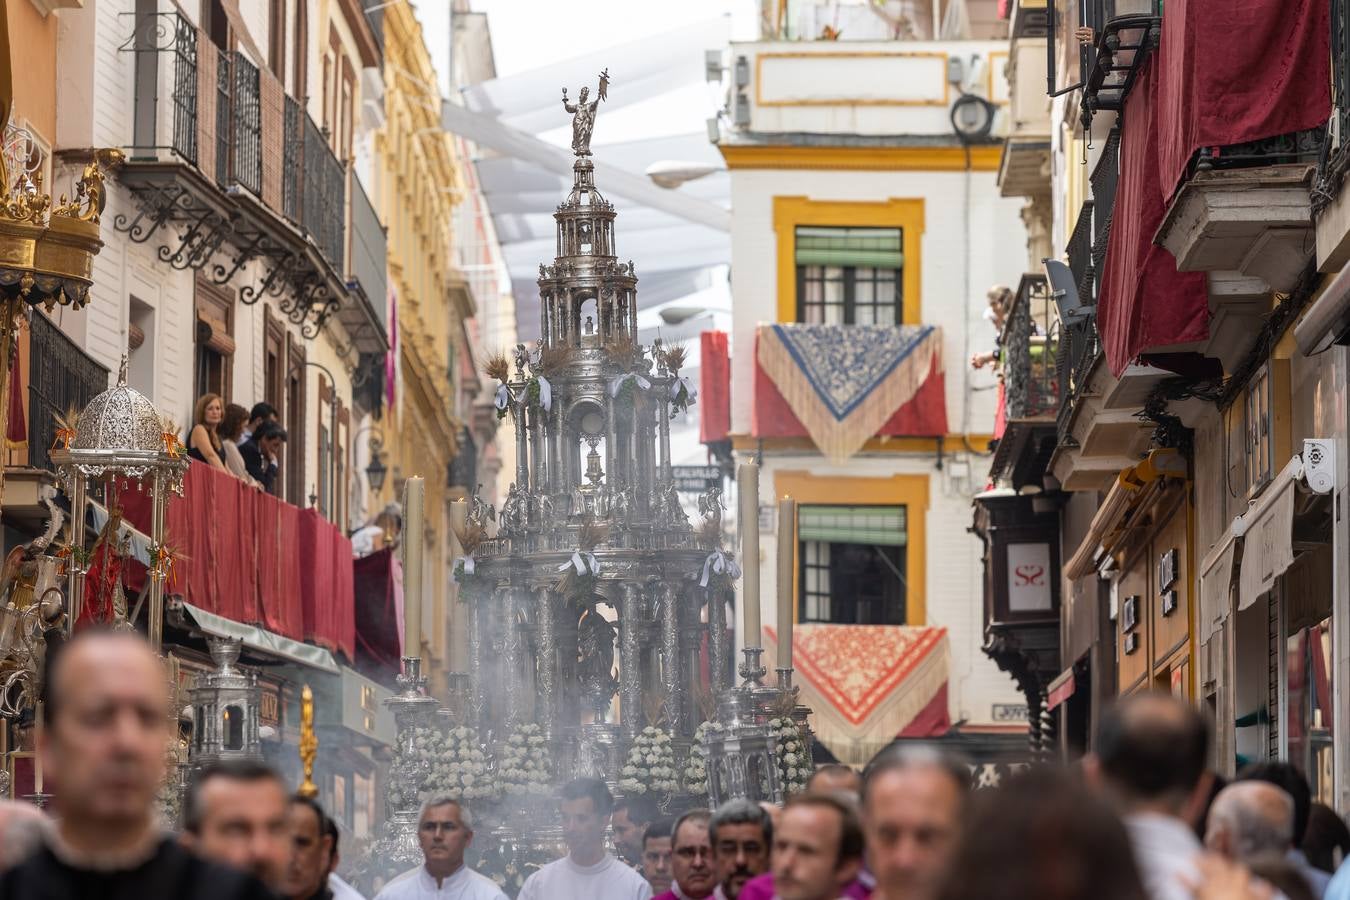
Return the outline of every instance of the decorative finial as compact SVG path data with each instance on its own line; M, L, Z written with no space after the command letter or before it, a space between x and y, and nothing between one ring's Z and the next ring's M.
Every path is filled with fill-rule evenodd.
M118 386L125 386L127 382L128 360L128 355L124 352L120 359L118 382Z
M573 132L572 149L578 157L591 156L590 142L595 120L596 110L600 102L607 99L607 90L610 79L606 68L600 75L596 99L588 103L589 87L583 87L580 92L577 104L569 103L566 87L562 91L562 101L566 112L573 114Z
M307 684L303 686L301 697L301 715L299 749L304 775L304 781L296 791L299 796L313 798L318 796L319 790L312 778L318 747L318 741L314 729L314 709L312 689Z

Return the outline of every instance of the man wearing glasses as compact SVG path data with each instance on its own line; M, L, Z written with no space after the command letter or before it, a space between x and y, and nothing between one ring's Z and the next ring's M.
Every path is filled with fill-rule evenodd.
M494 882L464 865L464 855L473 838L472 822L469 813L456 798L438 797L430 800L423 806L419 820L418 838L424 857L424 865L400 876L389 884L377 895L376 900L430 900L434 898L449 900L507 900L506 896Z
M686 813L677 820L672 831L672 860L673 882L669 891L654 900L703 900L713 895L717 885L717 873L712 862L712 849L709 837L709 822L712 815L707 809L695 809Z

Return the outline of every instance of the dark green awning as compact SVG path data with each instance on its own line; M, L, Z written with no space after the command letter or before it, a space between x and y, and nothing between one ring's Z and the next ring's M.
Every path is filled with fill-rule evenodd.
M906 506L841 506L807 505L798 508L798 540L843 543L869 544L888 546L903 546L907 543L906 520Z
M898 269L903 268L902 229L892 228L803 227L796 228L795 241L795 260L797 265L822 265L848 267L868 267Z

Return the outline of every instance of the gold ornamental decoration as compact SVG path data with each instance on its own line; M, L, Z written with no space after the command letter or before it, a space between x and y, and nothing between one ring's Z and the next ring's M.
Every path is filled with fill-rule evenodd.
M8 89L9 57L8 35L0 30L0 181L0 437L7 433L13 344L22 311L29 305L41 304L49 311L59 304L80 308L88 302L93 260L103 246L100 234L100 218L106 204L106 173L124 161L124 155L117 149L95 150L76 184L72 198L62 194L56 202L42 190L42 172L33 164L35 143L29 133L8 123L12 97ZM0 469L0 500L3 496L3 473Z
M301 712L299 750L303 771L303 782L296 791L299 796L313 798L318 797L319 789L312 779L313 772L318 749L318 740L314 730L314 711L313 694L311 689L307 684L302 687L301 700Z

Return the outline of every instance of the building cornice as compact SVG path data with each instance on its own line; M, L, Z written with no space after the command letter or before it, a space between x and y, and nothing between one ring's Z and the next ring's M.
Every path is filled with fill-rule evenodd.
M969 161L966 148L959 146L827 146L720 144L719 149L729 169L901 171L963 171L968 167L974 171L998 171L1003 145L980 145L969 147Z

